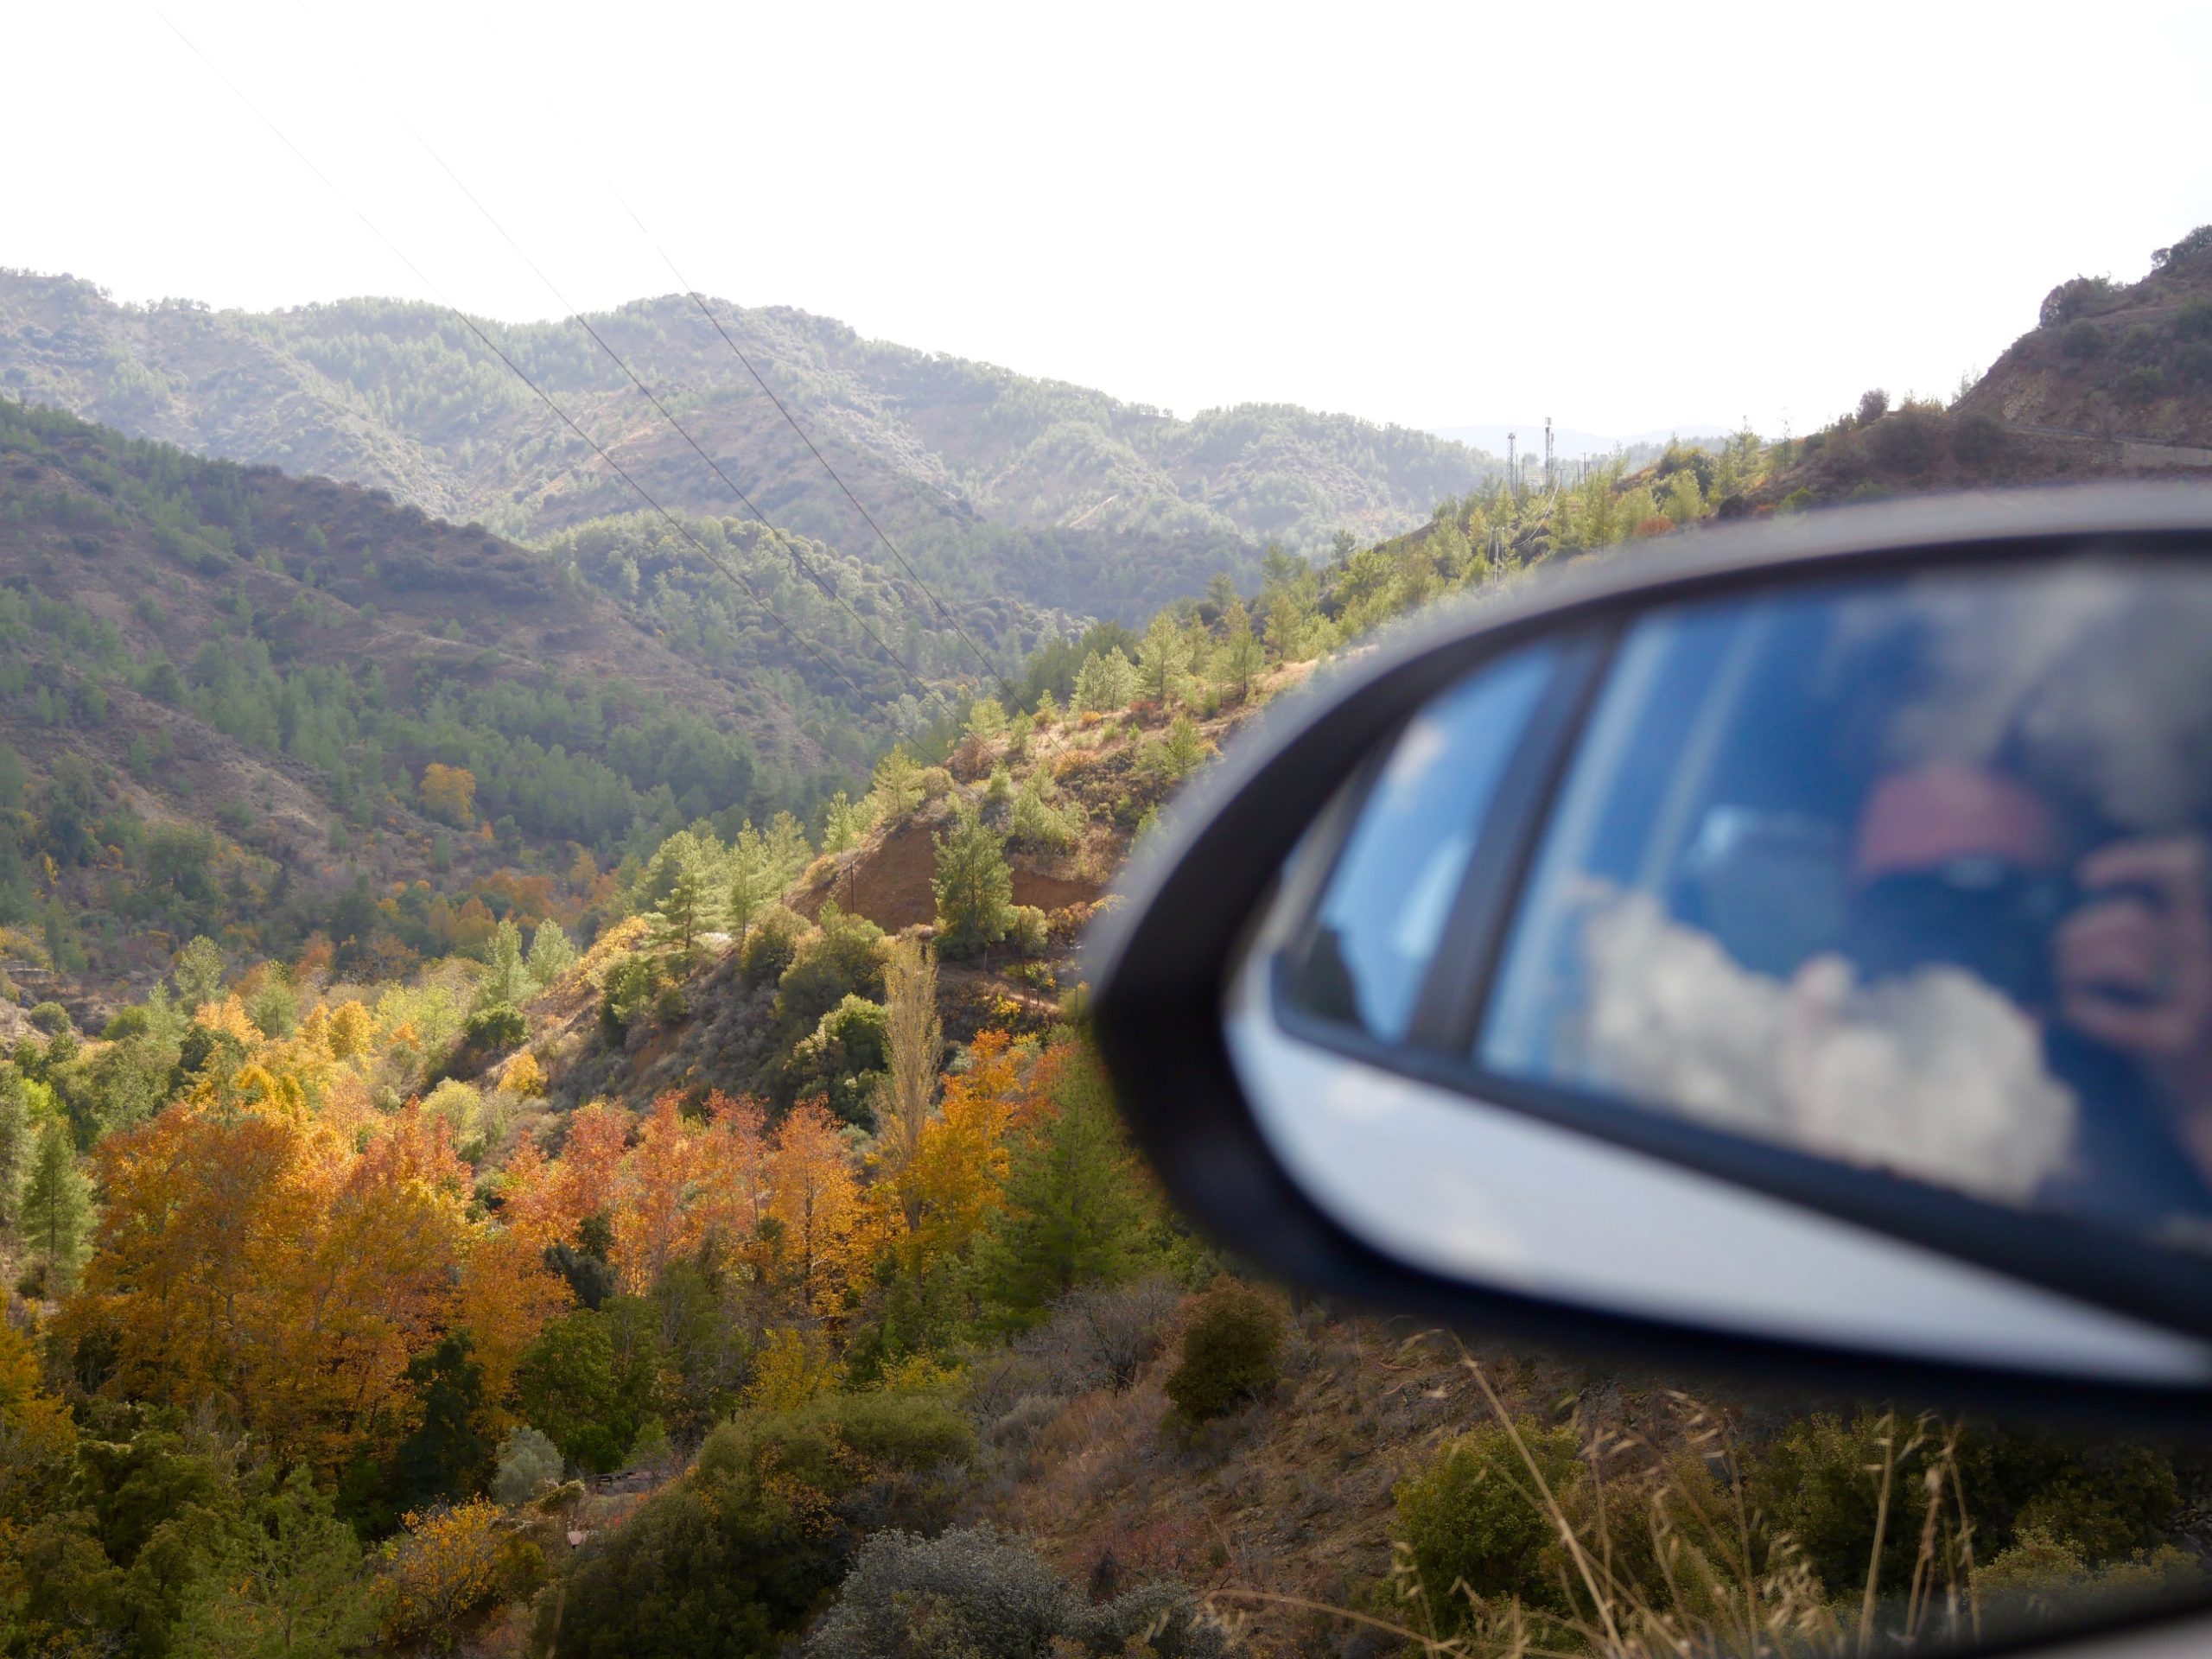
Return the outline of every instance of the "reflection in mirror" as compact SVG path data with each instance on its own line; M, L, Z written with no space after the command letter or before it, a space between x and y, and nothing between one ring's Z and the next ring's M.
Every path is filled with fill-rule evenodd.
M1291 995L1306 1011L1389 1041L1402 1038L1473 852L1484 804L1492 791L1554 669L1554 652L1541 646L1509 656L1460 683L1418 714L1397 740L1367 791L1305 937L1289 959Z
M1632 1103L1836 1160L1885 1170L1986 1199L2201 1247L2212 1232L2212 578L2188 566L2084 563L1790 589L1653 612L1628 630L1569 766L1500 961L1476 1057L1491 1072Z

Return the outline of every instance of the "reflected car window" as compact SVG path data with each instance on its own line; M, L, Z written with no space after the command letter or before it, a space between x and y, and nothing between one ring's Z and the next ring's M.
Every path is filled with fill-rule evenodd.
M1359 1027L1377 1039L1397 1039L1406 1033L1427 964L1433 960L1473 852L1484 808L1555 665L1555 653L1541 646L1510 657L1476 674L1421 711L1402 734L1376 777L1329 879L1306 940L1291 959L1290 995L1309 1012Z
M2012 1205L2071 1213L2134 1231L2201 1238L2212 1203L2212 917L2207 911L2212 800L2212 581L2198 574L2080 563L2027 577L1926 576L1682 607L1643 619L1624 641L1548 822L1478 1044L1490 1071L1605 1096Z

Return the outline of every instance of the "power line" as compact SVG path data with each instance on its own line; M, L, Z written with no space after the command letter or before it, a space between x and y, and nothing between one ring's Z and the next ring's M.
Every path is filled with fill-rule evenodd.
M692 287L662 245L652 235L636 213L617 190L615 197L694 303L880 542L940 614L968 646L985 671L995 678L1011 705L1015 699L1013 688L950 609L922 578L815 443L809 434L721 324L698 290Z
M226 75L163 12L155 13L201 62L363 225L485 347L494 355L653 510L717 568L722 568L786 637L841 681L863 705L869 700L841 667L799 636L734 565L728 564L655 499L484 332L475 321L446 298L442 289Z
M802 554L789 535L772 523L616 351L429 143L419 131L410 126L407 130L448 178L537 276L565 310L691 448L709 466L755 521L782 545L796 566L829 598L839 605L893 664L906 674L924 696L936 696L948 712L953 711L950 700L894 651L825 576Z

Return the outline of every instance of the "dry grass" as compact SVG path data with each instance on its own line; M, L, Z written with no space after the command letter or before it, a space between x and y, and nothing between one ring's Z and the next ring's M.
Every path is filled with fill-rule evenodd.
M1310 1608L1357 1605L1389 1575L1394 1488L1486 1409L1450 1340L1394 1322L1338 1318L1309 1307L1294 1320L1276 1394L1185 1439L1162 1432L1169 1408L1161 1386L1176 1357L1173 1341L1118 1394L1105 1387L1064 1393L1040 1378L1009 1378L988 1409L1006 1431L983 1430L993 1466L975 1483L970 1516L1027 1535L1060 1570L1085 1583L1104 1561L1135 1577L1171 1576L1205 1591L1253 1590L1287 1599L1276 1605L1247 1605L1241 1634L1247 1659L1333 1651L1341 1628ZM1550 1361L1497 1360L1502 1390L1524 1410L1541 1408L1578 1388L1578 1375Z
M1732 1432L1721 1416L1684 1394L1668 1395L1676 1431L1663 1446L1645 1436L1583 1426L1581 1467L1588 1484L1571 1495L1549 1478L1484 1364L1463 1352L1459 1362L1514 1450L1519 1467L1503 1471L1520 1497L1544 1517L1558 1546L1559 1605L1534 1609L1512 1598L1484 1599L1465 1584L1423 1585L1407 1547L1394 1548L1390 1598L1371 1607L1230 1582L1207 1592L1215 1616L1243 1634L1254 1631L1255 1610L1357 1627L1427 1659L1649 1659L1690 1655L1762 1659L1842 1659L1961 1645L1981 1636L1981 1604L1975 1592L1972 1528L1958 1475L1956 1427L1890 1415L1878 1439L1877 1529L1866 1578L1856 1598L1831 1599L1794 1539L1770 1524L1750 1499ZM1909 1584L1884 1584L1878 1567L1888 1529L1910 1526L1920 1535ZM1919 1491L1902 1489L1897 1472L1916 1457L1926 1471Z

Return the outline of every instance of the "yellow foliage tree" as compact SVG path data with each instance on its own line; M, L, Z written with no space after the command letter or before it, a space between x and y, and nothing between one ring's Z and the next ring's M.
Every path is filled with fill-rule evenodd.
M469 770L434 762L426 765L418 790L425 810L432 815L464 829L472 828L475 821L474 801L476 780Z
M383 1561L387 1595L385 1635L397 1644L427 1643L449 1649L469 1618L489 1606L499 1592L503 1549L499 1507L480 1497L460 1505L404 1515L403 1534L384 1546Z
M55 1460L67 1454L75 1440L73 1421L64 1402L44 1390L39 1357L30 1339L10 1322L0 1319L0 1431L16 1445L16 1463ZM0 1524L10 1518L0 1509Z
M331 1471L389 1417L410 1360L448 1325L468 1240L468 1176L440 1126L410 1108L384 1122L365 1143L273 1103L201 1097L175 1104L143 1125L108 1137L96 1152L105 1202L80 1291L62 1314L65 1331L110 1343L115 1361L107 1392L188 1408L208 1402L234 1414L283 1457Z
M301 1022L292 1039L294 1050L302 1055L327 1061L337 1058L332 1053L329 1010L319 1001Z
M819 1333L780 1325L769 1331L753 1360L753 1375L745 1392L746 1403L758 1409L779 1412L794 1409L837 1386L841 1373Z
M455 1078L445 1078L420 1103L424 1116L442 1121L452 1138L457 1142L467 1141L482 1125L484 1115L482 1093L473 1085Z
M484 1399L491 1405L497 1428L510 1427L507 1408L522 1358L549 1322L570 1309L574 1298L568 1281L546 1267L543 1242L535 1236L536 1229L511 1225L481 1231L470 1249L459 1284L455 1319L467 1327L474 1341L473 1355L480 1370Z
M248 1014L240 996L233 991L219 1002L204 1003L194 1014L197 1022L214 1032L234 1039L249 1056L259 1052L266 1039Z
M893 1245L900 1271L918 1284L925 1284L943 1263L963 1255L1004 1204L1004 1187L1009 1166L1008 1134L1025 1119L1030 1105L1022 1088L1021 1067L1010 1037L1002 1031L978 1033L966 1071L946 1077L940 1109L923 1125L912 1154L871 1189L906 1222Z
M797 1281L799 1306L825 1313L838 1311L839 1268L844 1262L846 1243L860 1216L859 1192L851 1155L838 1122L818 1096L797 1104L777 1128L768 1159L769 1209L782 1227L780 1247L785 1265Z
M348 1000L330 1012L326 1040L334 1060L348 1061L364 1055L371 1046L375 1022L369 1010L359 1000Z
M499 1073L499 1087L511 1094L525 1096L539 1096L544 1092L547 1080L543 1068L530 1051L525 1049L518 1052L505 1064Z

